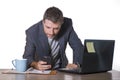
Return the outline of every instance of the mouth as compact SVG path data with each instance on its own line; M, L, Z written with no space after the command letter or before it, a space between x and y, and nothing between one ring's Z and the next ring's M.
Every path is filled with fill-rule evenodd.
M55 36L51 35L47 35L48 38L53 38Z

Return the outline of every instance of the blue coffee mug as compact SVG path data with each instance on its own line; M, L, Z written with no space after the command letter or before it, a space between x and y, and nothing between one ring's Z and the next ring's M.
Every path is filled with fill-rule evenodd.
M12 63L13 65L16 69L16 71L21 72L25 72L27 69L27 59L16 59L12 60Z

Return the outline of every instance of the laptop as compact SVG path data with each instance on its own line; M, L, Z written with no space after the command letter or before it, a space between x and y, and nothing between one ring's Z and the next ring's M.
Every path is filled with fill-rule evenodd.
M75 73L82 74L95 73L102 72L106 72L110 70L112 70L113 59L113 55L114 51L115 40L109 40L93 39L85 39L84 42L84 50L83 54L81 67L77 69L76 69L60 68L59 71L66 72Z

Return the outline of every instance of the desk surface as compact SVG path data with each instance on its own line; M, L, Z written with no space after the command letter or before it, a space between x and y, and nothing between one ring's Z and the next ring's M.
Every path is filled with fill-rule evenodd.
M57 72L57 74L55 75L45 75L31 74L2 74L1 72L7 69L0 69L0 80L120 80L120 72L118 71L113 70L108 72L101 73L87 74L82 75L84 74L80 75L82 74L79 74L67 73L61 72Z

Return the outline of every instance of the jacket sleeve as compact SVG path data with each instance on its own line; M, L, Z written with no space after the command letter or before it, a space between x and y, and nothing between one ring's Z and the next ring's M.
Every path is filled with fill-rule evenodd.
M29 31L26 31L26 44L24 54L23 53L23 58L27 59L27 64L29 69L31 63L34 59L35 47L33 43L32 36Z
M78 37L78 36L74 30L72 26L70 31L69 38L69 44L73 51L73 63L77 64L77 63L81 64L82 62L83 49L83 45L81 41ZM72 25L72 19L71 21L71 27Z

